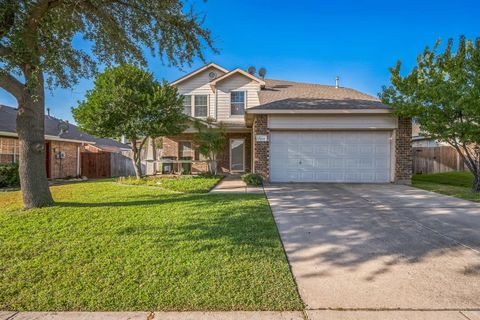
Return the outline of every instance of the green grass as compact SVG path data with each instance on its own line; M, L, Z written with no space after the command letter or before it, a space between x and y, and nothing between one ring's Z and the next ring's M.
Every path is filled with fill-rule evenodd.
M158 187L167 190L185 193L205 193L209 191L221 180L221 176L204 177L200 176L174 176L172 177L148 177L140 179L136 179L135 177L120 178L116 181L121 184L134 185L145 185Z
M0 310L84 310L89 311L112 310L297 310L303 308L287 263L267 201L263 196L251 194L240 195L180 194L157 188L121 185L112 181L97 181L51 187L57 206L25 211L20 209L20 192L0 192Z
M472 201L480 202L480 194L471 192L471 188L473 180L473 175L469 172L447 172L449 173L425 174L418 174L413 176L412 182L413 186L423 189Z

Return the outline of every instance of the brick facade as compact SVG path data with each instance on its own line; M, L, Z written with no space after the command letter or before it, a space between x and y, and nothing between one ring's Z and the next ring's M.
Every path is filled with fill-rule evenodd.
M197 149L199 147L193 141L193 134L189 133L186 133L174 136L163 137L162 146L162 157L175 157L177 160L179 156L179 141L191 141L193 149ZM207 172L208 168L207 163L201 161L197 162L193 161L191 170L194 174L196 173Z
M18 140L17 138L5 137L0 137L0 164L8 164L18 162L19 154L19 147Z
M224 150L218 156L218 168L219 172L226 173L230 173L230 152L229 148L230 144L230 139L245 139L245 171L251 171L251 133L247 132L229 132L226 137L227 139ZM197 149L199 147L193 141L193 133L185 133L175 136L163 137L163 143L162 156L167 157L174 157L178 159L179 155L179 141L191 141L193 149ZM192 173L206 172L208 169L206 162L197 162L193 161L192 166ZM200 161L204 157L200 155Z
M395 135L395 182L401 184L411 184L412 170L412 145L411 145L412 127L411 118L398 118L398 128Z
M50 141L50 146L51 150L50 154L51 164L50 175L52 179L71 177L79 176L78 167L78 148L80 148L80 152L82 151L82 147L80 143L67 142L61 141ZM56 155L60 152L65 152L65 157L62 159L57 158Z
M269 180L269 141L268 116L266 115L257 115L254 120L253 127L254 151L254 160L253 158L254 166L254 172L260 174L264 179ZM256 135L267 135L268 138L267 141L256 141Z
M80 147L80 151L84 151L80 143L69 142L65 141L46 141L46 145L50 147L50 168L49 177L55 179L69 177L74 177L78 175L77 162L78 156L77 147ZM0 137L0 164L4 164L18 162L19 157L18 150L18 139L9 137ZM65 156L62 160L54 156L60 152L64 152Z

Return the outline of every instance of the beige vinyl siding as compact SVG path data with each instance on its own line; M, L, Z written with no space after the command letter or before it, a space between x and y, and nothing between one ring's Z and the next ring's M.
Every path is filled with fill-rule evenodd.
M230 116L230 91L244 91L245 93L246 109L259 105L258 91L261 89L259 83L244 76L239 74L235 74L218 83L216 87L217 89L217 121L235 121L244 122L244 116Z
M187 95L208 95L208 102L209 106L208 111L208 116L215 117L215 97L214 92L211 87L209 81L210 83L209 73L213 71L218 77L224 74L223 72L213 67L211 67L196 75L180 83L176 86L180 94Z
M397 118L392 115L325 115L327 114L319 116L307 115L269 115L268 120L268 127L271 129L298 129L302 130L307 129L370 129L393 129L397 128Z

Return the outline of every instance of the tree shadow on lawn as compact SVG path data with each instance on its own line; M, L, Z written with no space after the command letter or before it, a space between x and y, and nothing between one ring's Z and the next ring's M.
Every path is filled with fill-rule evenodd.
M95 208L112 207L117 208L128 207L130 213L139 214L147 206L158 207L158 213L162 214L163 210L180 210L181 219L185 223L180 222L171 226L165 225L158 221L151 221L147 224L141 222L126 226L116 231L117 235L129 237L141 235L154 239L161 244L170 248L175 248L179 242L190 241L194 242L193 250L198 252L223 247L226 243L218 240L223 240L232 245L246 245L252 248L263 250L263 248L281 248L277 231L273 217L267 203L263 201L253 203L248 201L258 200L264 196L253 194L200 194L160 195L143 194L130 196L123 201L93 202L57 202L57 206L68 208ZM240 205L239 201L246 201ZM139 211L134 211L137 206Z
M90 202L57 201L56 205L60 207L90 207L94 208L99 207L128 207L133 206L156 205L172 204L192 201L195 202L195 206L214 204L237 199L254 199L259 197L260 195L253 195L248 194L244 195L218 195L203 193L192 193L190 194L162 194L154 195L150 194L130 195L122 201ZM140 199L138 200L131 200L129 199Z

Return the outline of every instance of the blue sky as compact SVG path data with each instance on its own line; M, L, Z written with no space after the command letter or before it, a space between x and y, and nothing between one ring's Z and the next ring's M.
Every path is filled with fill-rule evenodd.
M340 76L341 84L376 96L382 86L389 83L388 68L395 65L397 60L401 60L407 70L414 65L416 57L427 45L432 46L437 39L457 38L463 34L469 38L480 37L480 0L436 1L352 1L329 1L299 0L295 1L251 0L238 1L210 0L206 1L191 1L199 12L206 14L205 26L212 30L216 47L221 51L218 55L206 51L206 59L217 63L229 69L237 67L246 69L250 65L267 68L267 78L330 84L334 84L335 76ZM46 93L46 105L54 116L73 121L70 110L92 85L92 79L84 79L75 87L67 90L59 89ZM153 58L146 52L150 69L158 79L174 80L189 71L202 65L197 59L191 67L185 66L183 70L163 66L158 58ZM0 104L16 106L16 100L0 88Z

